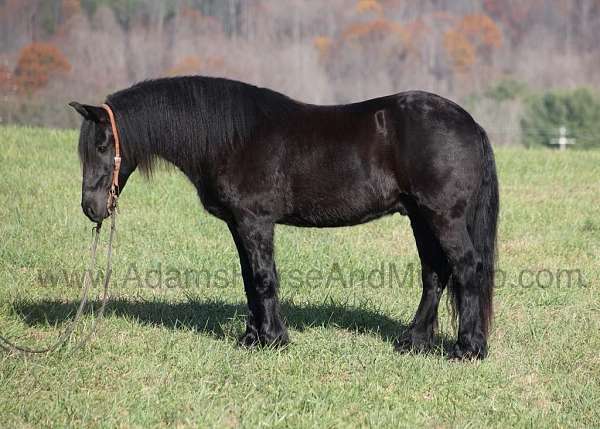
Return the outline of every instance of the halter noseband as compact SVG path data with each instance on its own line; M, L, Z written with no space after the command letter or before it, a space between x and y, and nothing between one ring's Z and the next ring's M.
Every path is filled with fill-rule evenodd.
M118 198L119 184L119 173L121 165L120 146L120 141L118 131L114 114L111 108L106 104L102 104L102 108L108 113L114 139L115 149L114 165L111 186L107 202L107 209L110 214L116 207Z

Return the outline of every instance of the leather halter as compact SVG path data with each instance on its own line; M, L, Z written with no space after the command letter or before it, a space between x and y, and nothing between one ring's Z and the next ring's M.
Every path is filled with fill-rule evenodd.
M115 153L112 179L111 186L107 202L107 207L109 214L116 208L119 190L119 173L121 165L120 146L120 142L119 135L114 114L111 108L106 104L102 104L102 108L108 113L114 139Z

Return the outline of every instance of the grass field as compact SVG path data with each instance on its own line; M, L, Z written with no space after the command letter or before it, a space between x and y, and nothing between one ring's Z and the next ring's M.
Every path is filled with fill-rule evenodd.
M393 340L410 321L420 297L418 258L407 219L396 215L360 227L324 230L278 227L276 243L284 310L293 343L284 350L249 351L235 346L244 326L245 300L237 266L237 255L224 223L203 213L192 186L178 173L161 172L149 183L134 174L120 200L111 305L94 342L71 355L68 347L51 356L24 359L0 353L0 427L69 426L330 427L369 426L483 427L600 426L600 152L560 152L516 149L496 149L501 195L499 283L489 359L482 362L450 363L441 354L403 355L394 351ZM81 173L76 153L77 132L0 127L0 332L29 345L50 340L59 332L79 301L79 277L87 262L91 226L80 210ZM442 307L440 344L454 339L446 309Z

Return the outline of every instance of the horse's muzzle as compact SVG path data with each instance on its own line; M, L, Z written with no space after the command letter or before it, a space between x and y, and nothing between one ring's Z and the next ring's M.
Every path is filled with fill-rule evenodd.
M105 204L97 204L91 200L87 200L82 202L81 206L84 213L91 221L95 223L99 223L109 215L108 211Z

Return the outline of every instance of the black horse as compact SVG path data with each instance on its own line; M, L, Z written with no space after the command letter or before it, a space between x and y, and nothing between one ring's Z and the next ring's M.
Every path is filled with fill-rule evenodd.
M439 96L423 92L407 92L348 105L318 106L297 102L277 92L226 79L202 77L180 77L143 82L108 96L106 102L114 112L122 147L121 190L136 167L148 176L159 159L177 166L195 186L205 210L226 222L238 250L249 311L246 330L240 342L245 345L282 345L290 340L281 316L273 244L276 223L305 227L334 227L355 225L398 212L409 216L422 265L423 295L409 330L399 340L400 349L424 349L432 345L441 293L448 284L458 318L458 339L450 354L454 358L484 358L487 353L487 340L492 311L496 233L499 206L498 185L493 151L485 132L463 108ZM113 167L114 145L109 117L103 108L74 102L70 104L84 117L78 147L83 166L82 209L96 223L108 216L107 201Z

